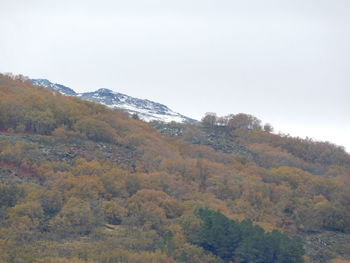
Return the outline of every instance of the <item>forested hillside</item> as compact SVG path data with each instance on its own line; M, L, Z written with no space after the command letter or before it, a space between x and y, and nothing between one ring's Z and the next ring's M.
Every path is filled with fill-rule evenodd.
M239 114L222 117L208 113L199 124L155 123L149 124L130 117L124 112L109 109L99 104L61 95L49 89L31 85L25 78L0 75L0 262L21 263L43 263L88 262L103 263L126 262L134 263L209 262L289 262L349 262L350 256L350 157L342 148L332 144L274 134L271 126L250 115Z

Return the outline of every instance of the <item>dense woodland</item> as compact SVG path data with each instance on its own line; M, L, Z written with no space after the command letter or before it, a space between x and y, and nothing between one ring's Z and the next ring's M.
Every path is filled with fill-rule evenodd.
M109 109L102 105L58 94L48 89L31 85L24 77L0 75L0 263L44 263L86 262L105 263L128 262L132 263L211 262L257 263L338 262L350 262L350 243L342 240L350 240L350 157L343 148L327 142L319 142L273 133L273 127L248 114L239 114L220 117L213 113L206 114L200 123L188 124L145 123L120 111ZM309 250L314 236L326 233L339 237L316 252Z

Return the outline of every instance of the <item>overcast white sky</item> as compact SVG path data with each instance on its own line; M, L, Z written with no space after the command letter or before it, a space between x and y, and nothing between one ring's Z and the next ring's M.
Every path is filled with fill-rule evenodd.
M191 0L97 0L0 0L0 72L20 73L33 78L46 78L53 82L64 84L80 92L106 88L140 98L145 98L162 103L185 115L199 119L207 112L211 111L223 115L242 112L252 114L266 122L272 123L276 130L295 135L329 141L344 146L350 151L350 0Z

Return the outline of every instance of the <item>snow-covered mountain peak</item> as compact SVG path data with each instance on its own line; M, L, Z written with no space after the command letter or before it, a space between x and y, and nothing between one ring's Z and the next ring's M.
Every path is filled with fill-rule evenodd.
M109 89L103 88L101 88L95 91L100 94L111 94L115 93L115 92Z
M34 85L41 86L45 87L50 88L61 93L65 95L72 96L76 96L77 94L74 90L63 85L59 84L53 83L46 79L31 79L32 84Z
M125 111L131 114L136 114L145 121L182 122L196 122L196 120L190 118L182 115L173 111L166 106L162 104L145 99L140 99L129 96L125 94L119 93L109 89L101 88L93 92L77 93L72 89L67 87L60 84L55 84L45 79L32 79L32 84L50 88L63 94L69 96L75 96L87 100L103 104L111 108L120 109Z

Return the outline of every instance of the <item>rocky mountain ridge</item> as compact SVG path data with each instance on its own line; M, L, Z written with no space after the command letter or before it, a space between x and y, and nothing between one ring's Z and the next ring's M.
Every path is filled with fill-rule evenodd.
M145 99L136 98L107 89L99 89L93 92L76 93L73 89L60 84L53 83L46 79L31 79L32 84L49 88L62 94L68 96L75 96L87 100L103 104L111 108L124 110L131 115L136 114L141 119L148 122L152 121L171 122L177 122L184 123L197 121L193 119L185 116L170 109L165 105Z

